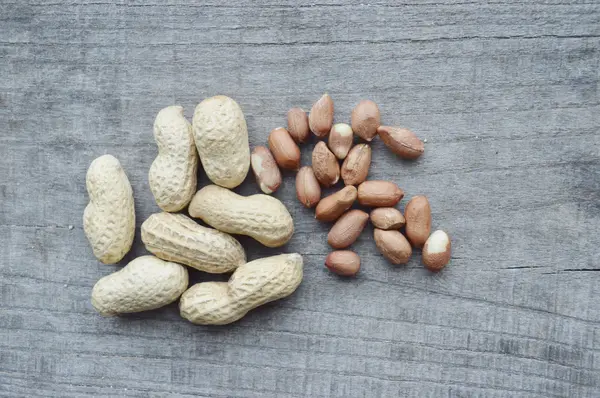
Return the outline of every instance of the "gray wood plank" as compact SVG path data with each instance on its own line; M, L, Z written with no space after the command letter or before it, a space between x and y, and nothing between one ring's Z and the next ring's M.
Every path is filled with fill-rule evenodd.
M0 387L0 396L251 397L600 397L600 99L600 3L592 1L372 1L210 1L51 1L0 1L0 246ZM265 144L270 129L285 124L285 113L292 105L308 108L326 90L334 97L337 121L347 121L354 104L367 97L381 105L383 123L406 125L427 140L425 156L413 163L401 161L376 140L370 178L396 181L410 195L427 194L432 202L434 227L447 230L453 238L453 260L444 272L434 276L422 269L418 252L406 267L393 267L378 255L369 226L353 247L364 259L358 278L342 281L323 268L328 225L319 223L296 201L292 172L277 193L293 215L297 231L288 245L272 250L241 237L250 259L295 250L305 255L305 281L293 296L257 309L236 324L217 328L193 326L180 318L176 306L115 319L102 319L88 302L92 285L101 277L120 268L96 262L81 229L81 216L87 202L84 181L89 162L108 152L121 159L134 189L138 226L158 209L148 188L147 171L156 154L151 125L159 108L181 103L188 118L201 98L222 93L235 98L245 111L252 145ZM146 253L137 231L134 247L124 262ZM252 176L236 191L249 194L259 192ZM313 143L303 147L303 163L308 164ZM198 272L192 275L194 281L210 279Z

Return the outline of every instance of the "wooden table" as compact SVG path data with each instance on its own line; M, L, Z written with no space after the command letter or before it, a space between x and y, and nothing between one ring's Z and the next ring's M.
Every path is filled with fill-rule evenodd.
M0 1L0 396L242 397L600 397L600 231L600 5L597 1L487 2L454 0L432 1L292 1L183 1ZM265 144L270 129L285 124L285 114L292 105L307 109L326 90L335 99L336 121L346 121L358 100L368 98L378 102L384 123L410 127L427 142L425 155L416 162L401 161L375 140L370 178L395 180L410 196L423 193L431 199L434 228L446 229L453 237L453 258L446 270L436 276L423 270L418 253L407 266L392 266L379 255L369 226L353 248L362 256L363 267L358 278L343 280L324 269L328 225L319 223L296 201L293 173L288 173L277 196L290 208L297 231L288 246L270 250L249 239L241 239L251 259L283 252L301 252L305 261L305 279L295 295L252 312L241 321L226 327L196 327L180 318L176 306L126 317L106 319L96 314L89 301L93 283L145 252L138 225L158 209L148 188L147 172L157 152L152 133L153 118L163 106L183 104L187 118L201 99L221 93L233 97L245 111L252 146ZM82 229L82 214L87 201L85 174L90 161L107 152L120 159L134 187L138 229L133 250L120 265L104 266L93 257ZM238 191L245 195L259 192L252 175ZM309 163L313 143L303 148L303 164ZM209 279L197 272L193 281ZM200 185L209 183L202 173Z

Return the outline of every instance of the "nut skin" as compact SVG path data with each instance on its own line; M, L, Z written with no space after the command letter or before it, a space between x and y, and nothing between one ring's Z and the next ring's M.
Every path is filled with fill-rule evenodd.
M303 166L298 172L296 176L296 192L298 200L307 208L311 208L315 206L319 203L321 196L321 188L313 172L312 167L308 166Z
M271 194L277 190L281 184L282 178L280 170L270 150L263 146L256 146L251 155L251 166L257 182L262 192L266 194Z
M300 108L291 108L288 112L287 116L288 122L288 131L290 135L294 140L296 142L300 144L305 143L309 140L310 134L308 116L304 110Z
M358 185L364 182L367 178L371 162L372 153L371 148L368 144L358 144L352 148L342 165L341 172L341 176L345 185Z
M353 186L346 186L341 190L322 199L317 206L315 212L315 218L320 221L328 222L337 220L346 210L350 208L357 198L357 189Z
M375 180L369 180L371 181L366 181L360 184L358 188L358 200L361 205L372 207L393 207L403 198L404 192L394 183L389 181Z
M369 142L377 135L377 129L380 125L380 112L376 103L370 100L364 100L359 102L353 110L351 116L351 121L352 129L357 136Z
M412 254L412 249L410 244L401 232L396 230L388 230L388 231L375 228L374 231L374 239L378 249L387 260L394 264L407 264Z
M303 278L303 259L298 253L273 256L255 260L238 267L228 282L203 282L194 285L183 294L179 303L180 315L194 324L209 325L222 325L231 323L240 319L253 309L266 303L288 296L294 292L300 284Z
M183 214L173 214L164 212L151 215L141 226L141 232L142 240L147 250L165 261L171 261L189 266L198 270L210 273L222 273L231 272L247 261L244 249L236 239L225 233L212 228L208 228L200 225Z
M389 126L380 126L377 131L381 139L390 150L402 158L414 160L421 156L424 151L424 144L411 130L404 128Z
M395 208L391 207L385 207L381 208L377 208L371 211L370 216L370 220L374 227L379 229L386 230L398 230L402 228L406 223L405 219L403 215L400 211Z
M258 194L245 197L227 189L214 185L208 185L199 190L191 201L188 211L191 217L201 219L214 228L227 233L247 235L268 247L278 247L283 245L291 239L294 231L293 221L289 212L282 202L270 195Z
M333 154L339 159L341 160L345 159L352 146L353 142L353 132L351 128L348 124L342 123L336 123L331 129L328 139L328 145Z
M451 241L448 235L443 230L437 230L428 238L423 248L422 257L422 261L427 269L433 272L438 272L446 266L450 260L451 256Z
M423 246L429 237L431 230L431 209L427 197L423 196L415 196L406 204L404 216L406 220L406 235L413 247L420 248Z
M352 251L348 250L338 250L330 253L325 260L325 266L332 272L341 276L354 276L360 271L360 259L359 255Z
M365 212L361 210L350 210L338 219L331 229L328 235L328 244L335 249L342 249L347 247L354 243L358 238L366 225L366 224L370 216Z
M145 311L162 307L176 301L186 289L188 285L188 273L185 267L175 263L164 261L153 256L143 256L135 259L119 271L101 278L93 287L91 298L92 304L98 313L103 316L113 316L121 314Z
M294 141L286 129L279 127L271 131L268 140L269 147L279 167L284 169L295 170L299 170L301 156L299 147Z
M193 128L195 144L204 170L211 181L216 184L228 188L235 188L245 180L250 166L250 151L247 126L243 112L239 105L232 99L226 96L220 95L203 100L196 106L193 118Z
M329 187L337 183L340 177L340 167L337 159L324 142L320 140L314 148L312 154L312 166L315 176L321 185L325 187Z
M321 138L326 136L330 131L333 125L334 109L333 101L329 95L326 92L312 107L309 116L309 128L316 136Z
M179 106L169 106L159 111L155 119L153 128L154 132L154 137L158 147L158 155L151 165L149 172L149 186L158 206L164 211L175 212L180 211L188 205L196 191L198 163L198 158L191 125L183 115L183 108Z
M86 186L89 198L89 202L84 211L83 224L85 234L97 259L106 264L113 264L119 262L129 251L133 242L135 231L135 213L132 187L119 161L111 155L103 155L92 162L87 172L86 179Z

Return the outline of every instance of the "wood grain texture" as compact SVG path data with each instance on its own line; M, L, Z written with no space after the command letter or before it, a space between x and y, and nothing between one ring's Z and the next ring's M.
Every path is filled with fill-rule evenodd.
M243 397L600 397L600 223L600 3L593 1L473 1L469 0L383 1L228 1L191 2L186 0L100 1L7 1L0 1L0 263L0 396ZM252 311L241 322L225 327L198 327L180 318L176 306L115 319L103 319L91 308L90 293L95 281L121 267L96 262L83 233L80 220L86 203L85 174L91 160L107 152L119 158L133 186L138 227L133 249L120 266L145 253L138 226L158 210L148 186L148 168L158 152L151 133L154 116L165 106L181 104L189 121L198 101L220 93L235 98L245 113L252 146L266 144L269 130L285 124L287 110L295 105L307 109L326 91L335 99L335 122L349 122L351 109L362 99L372 99L379 105L383 124L404 125L426 140L425 154L415 162L400 161L376 138L369 178L394 180L407 194L400 207L413 195L426 194L431 201L434 229L445 229L453 239L453 257L448 267L437 276L424 271L417 253L407 266L393 267L377 253L370 225L352 247L363 259L357 279L343 280L325 270L327 224L321 224L295 198L294 173L286 173L277 194L295 218L296 234L284 248L269 249L240 237L250 260L283 252L302 252L305 260L305 280L293 296ZM259 193L252 175L236 192ZM302 148L302 164L309 164L314 141ZM225 280L191 271L192 280ZM199 187L209 183L200 172Z

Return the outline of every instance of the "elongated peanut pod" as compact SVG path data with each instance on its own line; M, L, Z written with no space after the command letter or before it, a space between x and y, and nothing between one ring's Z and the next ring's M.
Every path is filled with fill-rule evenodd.
M275 198L267 195L259 194L246 197L237 194L227 189L214 185L209 185L198 191L192 200L188 210L190 215L195 218L199 218L214 228L227 233L247 235L255 239L267 247L276 247L281 246L289 241L293 233L294 229L292 217L282 202Z
M106 264L113 264L121 260L130 249L133 242L135 231L135 215L133 193L130 183L119 161L111 155L104 155L94 160L89 167L86 178L86 184L89 197L89 203L85 209L83 217L83 223L84 231L92 247L94 255L102 262Z
M186 216L181 214L160 213L151 215L141 226L142 238L147 250L163 260L172 261L186 265L199 270L211 273L221 273L230 272L246 262L246 258L244 250L240 243L233 237L223 232L202 226Z
M95 309L103 316L112 316L120 314L139 312L159 308L176 301L188 286L188 273L184 266L174 263L164 261L153 256L143 256L134 260L122 269L99 280L95 285L92 291L92 303Z
M238 104L232 99L222 95L206 99L196 106L193 118L194 137L200 159L207 175L213 183L228 188L234 188L241 184L245 179L250 167L250 153L247 127L243 112Z
M174 212L179 211L187 206L196 191L198 163L198 158L192 132L192 125L184 118L182 106L171 106L161 110L154 121L154 135L158 148L158 155L152 164L149 171L149 186L158 206L165 211Z
M251 310L261 305L287 296L293 293L301 283L303 276L303 263L302 258L298 253L285 254L254 260L239 267L227 282L207 282L196 284L183 294L179 305L181 316L193 323L205 325L220 325L232 323L240 319Z

